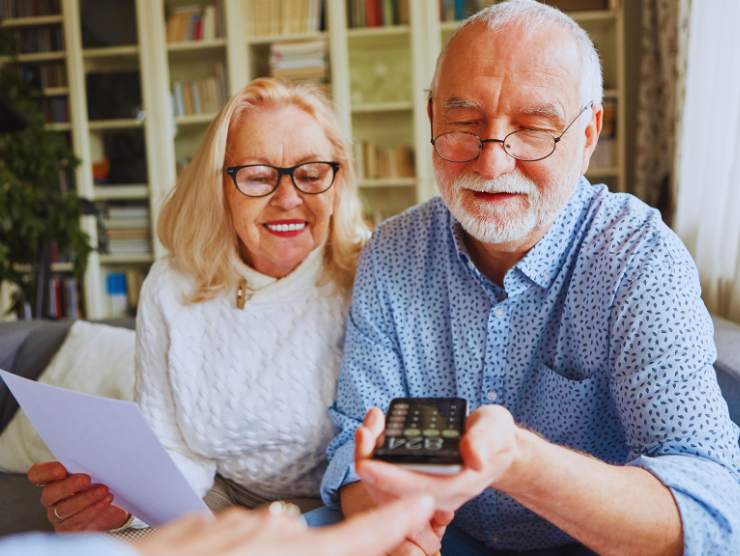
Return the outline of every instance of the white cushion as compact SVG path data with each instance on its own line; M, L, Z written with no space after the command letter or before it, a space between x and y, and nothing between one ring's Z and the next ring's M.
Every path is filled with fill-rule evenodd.
M40 382L77 391L111 398L129 400L133 399L135 331L101 324L78 321L72 325L64 342L40 377ZM32 464L55 459L21 410L19 410L0 436L0 471L25 473Z

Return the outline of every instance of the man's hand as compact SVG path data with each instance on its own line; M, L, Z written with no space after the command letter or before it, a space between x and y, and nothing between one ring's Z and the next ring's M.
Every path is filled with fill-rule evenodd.
M257 511L248 511L241 508L231 508L221 513L213 521L201 516L191 516L180 520L158 531L135 546L141 556L204 556L214 554L225 556L291 556L295 554L311 554L317 556L380 556L400 543L406 535L424 525L432 517L433 501L430 497L411 497L356 516L338 525L312 530L307 529L304 522L291 515L265 509Z
M460 442L460 452L465 466L460 473L450 476L433 475L406 470L393 464L369 459L384 428L384 414L377 408L372 408L368 413L362 426L358 428L356 435L356 470L371 496L380 503L395 498L417 494L430 494L434 496L437 511L454 512L464 503L492 486L505 490L510 485L516 484L517 471L523 464L523 454L518 442L522 429L516 426L510 413L503 406L484 406L473 412L466 421L466 431Z

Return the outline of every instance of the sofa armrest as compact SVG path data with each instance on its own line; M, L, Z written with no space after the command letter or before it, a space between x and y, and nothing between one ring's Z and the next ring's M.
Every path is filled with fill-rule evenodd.
M715 339L718 355L715 367L719 384L728 405L731 418L735 423L740 424L740 326L722 318L713 316L715 332Z

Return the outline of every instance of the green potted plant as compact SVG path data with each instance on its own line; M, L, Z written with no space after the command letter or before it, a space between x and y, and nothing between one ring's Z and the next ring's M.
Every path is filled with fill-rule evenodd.
M54 243L58 251L70 257L76 278L82 279L91 248L89 238L80 226L81 202L74 190L65 190L63 175L69 175L79 162L63 137L44 128L44 116L35 97L40 93L21 79L16 68L7 64L0 67L0 96L6 106L25 121L25 127L17 131L0 133L0 284L13 284L19 287L11 310L20 315L26 313L24 307L30 305L33 317L45 316L43 301L48 291L48 285L51 247Z

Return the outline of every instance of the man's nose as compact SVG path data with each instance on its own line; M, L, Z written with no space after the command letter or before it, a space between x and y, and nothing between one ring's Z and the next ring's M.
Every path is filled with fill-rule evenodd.
M295 188L289 175L282 175L277 190L273 193L270 204L284 210L288 210L300 205L303 201L301 196L297 189Z
M494 179L499 176L513 171L516 165L516 159L505 152L503 141L498 140L496 141L487 141L483 143L481 152L477 160L473 161L473 168L481 178L488 180Z

